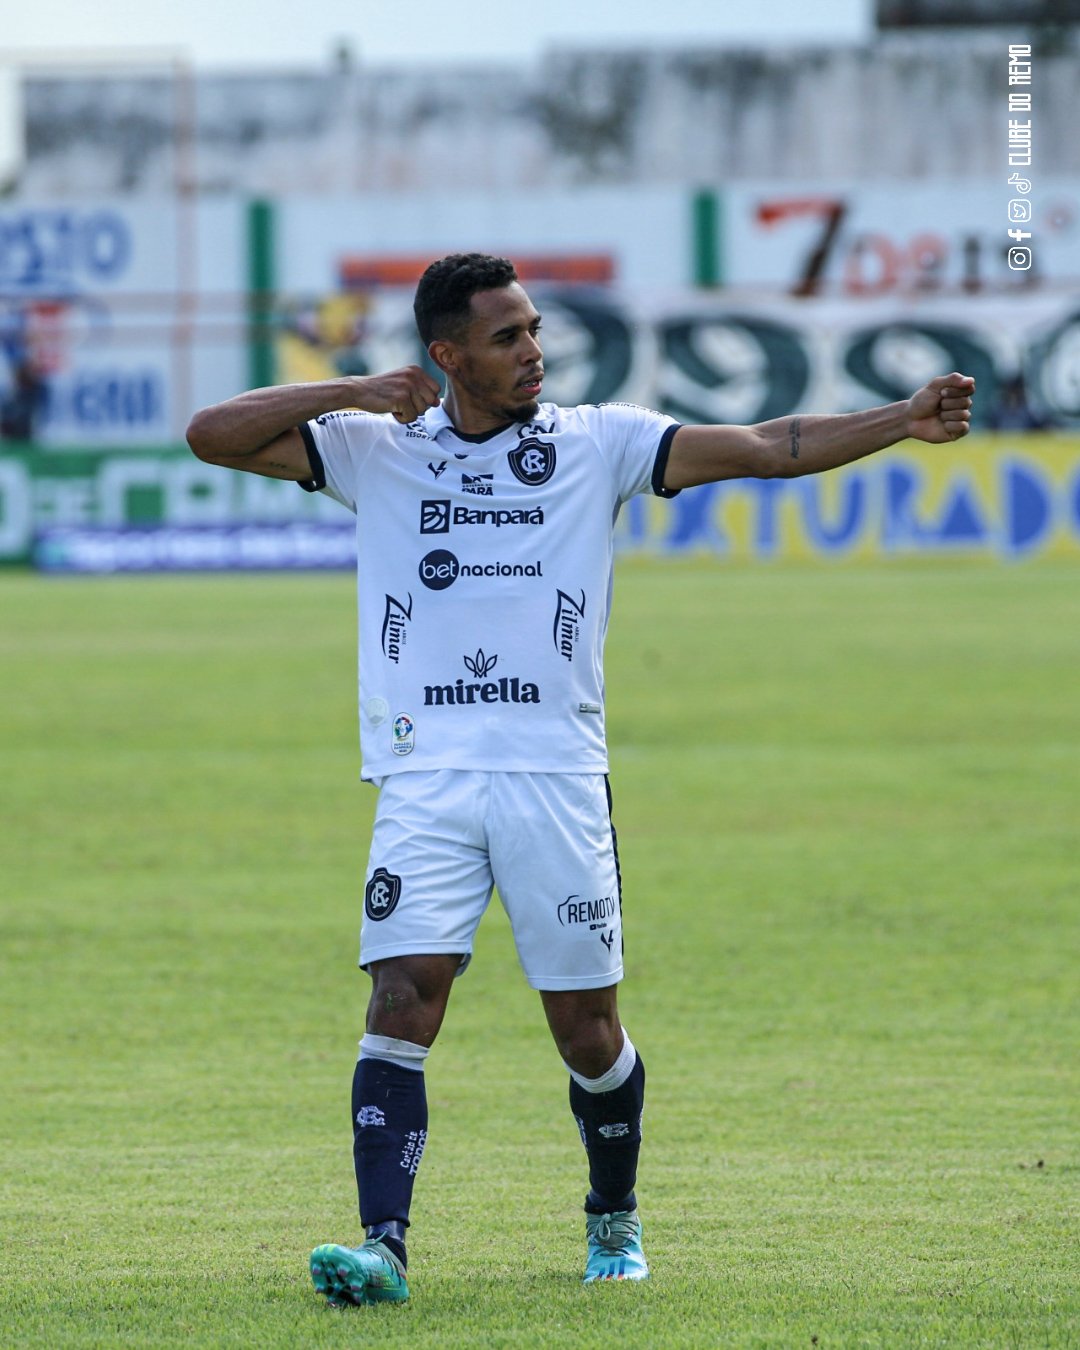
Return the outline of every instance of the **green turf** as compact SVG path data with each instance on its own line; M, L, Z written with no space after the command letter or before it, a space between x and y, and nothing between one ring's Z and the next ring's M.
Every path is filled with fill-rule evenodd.
M730 566L704 562L622 564L608 658L613 778L629 931L622 1015L647 1060L650 1092L640 1194L654 1276L648 1285L582 1289L584 1160L536 998L521 981L502 912L491 911L428 1070L433 1132L416 1191L409 1305L332 1312L312 1295L305 1260L316 1242L356 1240L347 1097L367 980L354 970L359 891L375 792L356 781L353 587L347 577L79 580L0 576L0 913L0 1217L0 1344L16 1346L1078 1346L1077 960L1080 569L1066 565Z

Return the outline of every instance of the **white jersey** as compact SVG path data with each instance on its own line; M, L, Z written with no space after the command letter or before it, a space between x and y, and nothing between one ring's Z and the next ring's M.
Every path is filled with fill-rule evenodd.
M441 405L406 427L387 414L332 412L301 426L314 473L306 490L323 490L357 514L361 776L370 779L408 770L455 769L520 772L606 773L602 656L611 602L614 524L622 502L642 491L674 496L661 487L676 420L626 403L563 408L543 403L533 419L478 438L457 433Z

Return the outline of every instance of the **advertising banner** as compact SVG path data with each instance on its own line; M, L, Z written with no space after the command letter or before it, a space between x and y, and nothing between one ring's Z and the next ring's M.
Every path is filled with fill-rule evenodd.
M862 559L911 555L1020 560L1039 557L1080 557L1080 437L1034 433L973 434L955 446L927 446L910 441L830 473L795 479L739 480L686 490L671 501L637 496L622 509L617 526L617 545L623 552L710 553L721 559ZM170 451L55 452L9 451L0 454L0 561L60 572L108 572L351 568L355 561L354 521L349 512L324 495L303 493L294 484L215 468L176 448Z

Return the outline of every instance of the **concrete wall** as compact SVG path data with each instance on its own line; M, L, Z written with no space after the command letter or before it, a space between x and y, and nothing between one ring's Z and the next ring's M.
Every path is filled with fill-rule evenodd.
M19 195L41 199L59 195L171 191L180 177L203 191L277 195L313 192L545 189L609 183L667 186L720 185L751 178L804 182L822 177L888 182L948 177L958 181L1001 174L1007 162L1007 45L1022 33L984 30L971 33L892 34L867 46L610 52L554 51L535 66L451 67L443 71L371 68L195 76L190 87L161 77L34 77L25 83L27 159L18 184ZM1080 66L1075 30L1056 52L1036 53L1032 84L1038 172L1080 177L1080 139L1074 133Z

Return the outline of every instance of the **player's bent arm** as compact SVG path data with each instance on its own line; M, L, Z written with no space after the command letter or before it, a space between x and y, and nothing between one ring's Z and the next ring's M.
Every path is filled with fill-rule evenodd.
M969 431L974 379L955 373L932 380L908 400L852 414L785 417L750 426L681 426L671 441L663 484L669 491L737 477L793 477L825 471L859 459L909 437L939 444L958 439Z
M306 449L297 428L302 423L334 410L353 408L375 413L391 413L400 423L408 423L438 403L440 390L435 381L416 365L379 376L348 378L251 390L197 412L187 428L187 440L195 455L206 462L277 478L303 481L311 472Z

